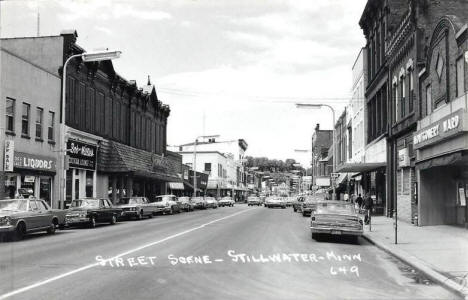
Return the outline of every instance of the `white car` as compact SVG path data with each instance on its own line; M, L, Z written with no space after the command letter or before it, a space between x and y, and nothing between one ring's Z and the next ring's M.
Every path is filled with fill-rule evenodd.
M231 197L223 197L222 199L218 201L218 205L219 207L228 206L233 207L235 202Z
M162 196L157 196L154 201L151 202L152 205L155 205L158 211L167 214L172 214L176 212L179 213L180 211L180 207L177 201L177 200L176 196L172 195L160 195Z
M207 208L218 208L218 201L213 197L207 197L205 198L206 202Z
M280 197L269 197L271 198L267 198L265 202L265 207L270 208L276 207L280 207L284 209L286 208L286 202Z

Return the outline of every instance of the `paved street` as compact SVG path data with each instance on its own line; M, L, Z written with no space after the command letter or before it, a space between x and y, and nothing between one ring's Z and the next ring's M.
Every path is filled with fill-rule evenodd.
M308 220L288 209L269 209L262 207L251 208L244 205L239 205L233 208L223 208L198 211L170 216L160 216L150 220L122 222L114 226L100 226L94 229L70 229L57 232L55 236L40 234L29 236L21 242L0 243L0 297L11 295L11 299L130 299L353 299L457 299L453 294L413 273L408 268L361 239L358 245L336 240L324 240L317 242L311 239L307 226ZM96 256L114 259L98 263Z

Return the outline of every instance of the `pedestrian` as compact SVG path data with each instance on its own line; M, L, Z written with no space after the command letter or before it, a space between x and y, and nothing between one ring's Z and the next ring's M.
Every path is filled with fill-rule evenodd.
M356 203L358 207L358 209L361 209L363 202L363 197L362 199L361 195L360 193L356 199Z
M370 196L369 193L367 193L363 204L366 211L365 219L365 223L368 224L369 224L371 216L371 214L373 207L373 200Z

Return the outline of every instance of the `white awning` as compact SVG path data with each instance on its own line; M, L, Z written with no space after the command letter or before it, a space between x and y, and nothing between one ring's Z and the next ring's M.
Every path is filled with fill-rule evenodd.
M169 188L172 190L184 190L184 184L181 182L169 182L168 185L169 183Z

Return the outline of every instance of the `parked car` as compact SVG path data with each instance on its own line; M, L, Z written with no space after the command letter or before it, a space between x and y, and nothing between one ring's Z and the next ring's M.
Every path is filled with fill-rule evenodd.
M254 206L252 205L260 206L262 203L259 197L253 196L249 196L247 200L248 207L249 206Z
M194 197L191 199L194 206L194 208L199 209L205 209L207 208L207 204L206 200L202 197Z
M71 227L75 226L86 225L92 228L96 227L96 223L109 223L113 226L122 213L122 209L114 207L109 199L99 198L80 198L72 201L69 209L66 215L66 224Z
M153 202L152 202L156 207L157 208L157 212L161 212L165 214L169 214L180 213L181 209L179 204L177 201L177 197L173 195L160 195L162 196L157 196Z
M190 197L179 197L178 199L179 205L181 209L181 210L186 211L193 211L194 209L194 205L191 200Z
M0 234L6 234L21 240L25 234L40 231L45 231L49 234L54 234L57 227L63 227L65 223L65 211L61 210L53 209L44 201L32 197L28 199L12 199L0 200Z
M266 199L265 203L265 207L269 208L280 207L284 209L286 208L286 204L281 197L276 197L270 197Z
M122 197L114 207L122 209L121 218L134 218L140 220L145 217L152 218L157 209L154 205L149 205L149 200L145 197Z
M286 202L286 206L288 207L292 206L292 205L295 200L295 198L293 197L285 197L284 200Z
M302 205L305 200L305 196L301 196L303 195L295 197L295 199L292 204L294 213L295 212L302 212Z
M206 200L207 208L218 208L218 201L213 197L206 197L205 200Z
M317 204L317 208L312 214L310 227L313 239L317 239L323 234L339 236L349 236L353 237L354 241L357 242L357 238L363 234L363 223L355 209L353 204L339 201L323 201L318 203Z
M228 206L233 207L235 202L232 198L233 197L223 197L222 199L218 201L218 205L219 207Z
M303 216L311 216L312 212L316 209L317 205L318 202L325 201L326 198L324 194L320 194L316 193L317 194L307 196L306 195L305 200L302 204L300 211L301 211Z

